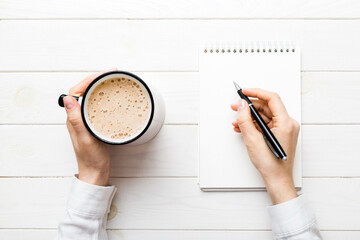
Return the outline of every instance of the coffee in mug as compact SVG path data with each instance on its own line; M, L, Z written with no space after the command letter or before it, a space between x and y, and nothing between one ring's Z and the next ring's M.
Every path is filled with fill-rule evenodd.
M85 125L92 135L104 142L111 144L129 144L136 145L144 143L153 138L160 130L163 124L165 116L165 110L162 98L153 86L151 87L136 75L127 72L117 71L113 71L102 75L96 78L87 88L83 96L81 107L83 120Z

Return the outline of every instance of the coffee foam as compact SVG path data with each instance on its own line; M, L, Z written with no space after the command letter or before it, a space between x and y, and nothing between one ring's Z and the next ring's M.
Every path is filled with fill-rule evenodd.
M98 134L102 137L117 141L125 141L134 138L142 131L149 121L151 104L147 91L142 85L128 78L112 78L104 81L97 85L88 99L87 106L87 114L91 124Z

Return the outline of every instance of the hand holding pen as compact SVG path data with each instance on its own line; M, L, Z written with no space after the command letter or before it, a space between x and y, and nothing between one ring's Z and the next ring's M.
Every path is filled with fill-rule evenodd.
M234 85L239 96L248 103L250 110L250 112L257 125L260 129L263 135L265 141L270 149L276 157L285 161L287 160L287 158L286 154L282 148L282 147L267 125L267 124L263 119L261 115L260 115L251 101L242 91L242 90L238 84L234 82Z
M246 100L241 99L238 104L232 104L231 107L237 114L236 122L232 123L234 127L234 131L242 133L248 152L250 158L256 168L257 168L263 179L274 205L291 199L297 196L294 185L292 175L293 165L300 126L296 121L289 116L278 94L259 89L242 89L242 93L249 97L258 98L250 100L257 111L279 143L287 156L287 161L283 161L277 158L269 148L267 144L264 140L263 132L259 126L252 117L249 106Z

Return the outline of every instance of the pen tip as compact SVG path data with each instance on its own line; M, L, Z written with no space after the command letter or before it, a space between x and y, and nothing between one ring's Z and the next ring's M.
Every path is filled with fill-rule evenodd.
M233 83L236 89L237 90L241 89L241 88L234 80Z

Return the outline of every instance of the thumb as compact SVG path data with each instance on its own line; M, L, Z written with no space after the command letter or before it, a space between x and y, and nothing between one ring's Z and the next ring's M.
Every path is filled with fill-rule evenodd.
M253 121L251 117L250 109L248 104L245 100L241 99L238 104L237 123L243 135L245 141L250 141L250 139L254 139L258 134L259 133L255 126Z
M85 127L83 123L81 113L81 109L80 105L74 98L70 96L67 96L63 98L63 100L64 104L68 118L68 121L74 130L78 133L84 132L83 131Z

